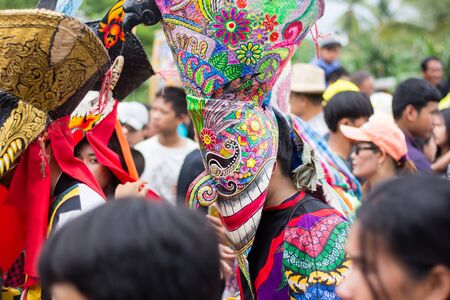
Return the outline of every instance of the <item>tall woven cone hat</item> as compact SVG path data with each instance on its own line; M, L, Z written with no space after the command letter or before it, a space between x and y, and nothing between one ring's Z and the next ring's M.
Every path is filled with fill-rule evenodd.
M277 152L278 130L272 109L268 106L271 89L301 41L324 11L324 0L208 0L174 1L156 0L163 17L163 29L177 65L184 88L187 94L188 106L200 144L207 173L194 184L193 198L203 205L216 201L230 243L238 253L245 253L250 247L258 226Z
M44 131L47 125L60 117L70 114L75 108L95 82L102 78L108 67L109 62L108 53L97 37L90 29L78 20L58 13L42 10L6 10L0 12L0 178L4 176L14 165L23 150Z

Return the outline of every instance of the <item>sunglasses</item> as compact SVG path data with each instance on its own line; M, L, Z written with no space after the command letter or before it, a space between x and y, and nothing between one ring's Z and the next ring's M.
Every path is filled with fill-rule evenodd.
M380 149L375 145L356 145L354 149L355 154L358 155L359 155L360 152L364 150L370 150L376 152Z

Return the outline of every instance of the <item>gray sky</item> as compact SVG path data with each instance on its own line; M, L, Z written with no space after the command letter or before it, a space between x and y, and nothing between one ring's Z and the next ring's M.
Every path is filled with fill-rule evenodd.
M336 22L339 18L346 10L348 7L348 5L340 1L327 0L326 3L325 13L323 17L317 23L319 31L322 35L333 33L337 32ZM409 19L417 13L417 12L407 8L403 5L401 10L402 14L397 14L395 17L400 20L405 19ZM370 12L365 8L360 7L356 6L355 9L357 15L361 15L370 20L371 16ZM391 0L390 3L392 10L395 12L399 10L401 0ZM368 0L369 3L376 3L378 0Z

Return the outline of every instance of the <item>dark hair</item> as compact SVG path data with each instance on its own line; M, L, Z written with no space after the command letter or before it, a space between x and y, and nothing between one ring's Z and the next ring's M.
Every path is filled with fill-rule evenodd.
M342 77L345 76L350 76L350 74L344 67L340 67L338 68L326 75L326 82L331 83L336 81Z
M431 61L437 61L442 64L443 64L441 59L435 56L428 56L422 60L420 65L423 72L427 71L428 67L428 63Z
M378 186L372 191L357 213L357 220L360 230L361 266L364 274L376 273L375 262L378 251L377 247L384 246L406 269L413 278L420 279L426 276L434 266L439 265L450 267L450 239L446 238L450 227L450 186L446 180L428 176L407 176L398 178ZM366 276L367 283L378 300L380 294L387 294L381 283L375 284ZM374 289L376 285L381 286L380 290Z
M331 50L339 48L342 48L342 44L338 41L334 41L332 42L326 43L321 45L320 48L325 48L323 49Z
M289 126L284 116L278 110L274 109L274 112L278 126L278 141L277 162L280 166L282 174L290 178L292 174L291 172L292 160L293 151L293 147L291 139L291 134Z
M144 171L145 167L145 159L142 153L139 151L133 148L130 148L131 153L134 163L136 167L137 172L139 176L140 177Z
M205 167L202 158L201 154L200 149L195 149L187 155L181 167L180 172L178 177L177 190L177 204L182 206L186 206L186 199L188 190L190 186L201 173L205 171ZM202 211L208 211L204 207L200 207Z
M438 102L441 98L439 90L426 81L418 78L409 78L398 85L393 95L392 104L393 115L396 120L399 120L402 116L404 111L408 105L412 105L418 112L430 102Z
M344 118L348 118L354 120L361 118L369 118L373 113L373 108L369 98L365 95L359 92L350 91L346 91L337 94L331 98L327 104L324 109L324 117L327 125L331 132L337 132L338 128L338 122Z
M440 112L443 117L446 129L447 137L447 144L450 148L450 108L448 108L441 111Z
M174 87L165 87L157 92L156 97L158 98L162 98L166 103L170 103L177 116L180 116L188 113L187 110L187 106L186 95L183 89L182 88Z
M372 76L369 72L365 71L357 71L351 76L351 80L355 85L359 86L366 80L372 77Z
M83 215L69 223L48 240L43 250L39 265L39 270L44 290L48 290L55 283L72 283L88 300L120 300L165 299L169 300L188 299L197 299L201 300L220 299L221 290L218 242L215 234L204 217L193 211L138 199L129 198L107 203Z
M441 110L438 114L444 119L444 123L446 130L447 142L447 146L450 147L450 108L446 108L448 109ZM444 153L442 148L438 146L437 145L437 149L435 157L437 159L441 157Z

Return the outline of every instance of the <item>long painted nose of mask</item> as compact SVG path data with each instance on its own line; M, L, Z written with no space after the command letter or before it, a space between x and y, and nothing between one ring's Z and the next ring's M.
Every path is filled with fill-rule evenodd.
M227 236L236 250L245 250L250 245L258 227L267 192L268 185L276 158L278 136L278 132L271 109L263 109L253 102L239 101L231 101L224 99L207 99L188 96L188 107L192 117L196 131L199 133L199 141L207 172L211 178L206 184L214 186L214 190L217 194L216 202L224 225L227 231Z

